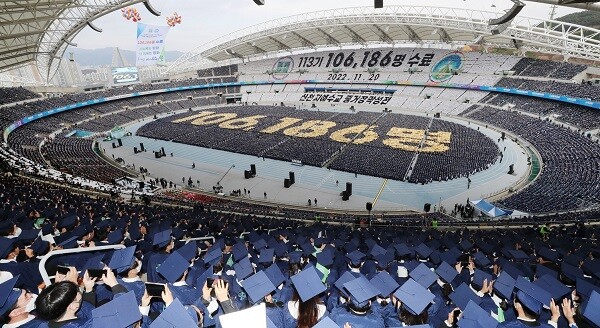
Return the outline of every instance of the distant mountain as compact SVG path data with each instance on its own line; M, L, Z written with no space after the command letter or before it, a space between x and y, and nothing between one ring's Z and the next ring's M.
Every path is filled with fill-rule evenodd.
M578 12L566 15L556 19L556 20L568 23L580 25L597 29L600 28L600 12L592 11L581 11L583 12Z
M98 66L111 65L114 48L110 47L109 48L91 49L83 49L71 47L68 48L63 57L68 59L70 57L70 53L73 53L74 60L82 66ZM135 51L120 49L121 54L130 65L135 66ZM178 51L166 51L166 61L170 62L174 61L185 53Z

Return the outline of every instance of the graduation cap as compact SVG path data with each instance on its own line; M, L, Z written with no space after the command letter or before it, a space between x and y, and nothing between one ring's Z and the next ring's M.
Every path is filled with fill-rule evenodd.
M541 287L536 285L522 277L519 277L516 282L515 286L519 291L517 293L517 297L521 302L525 306L529 309L539 314L542 305L550 306L550 302L552 297L550 293Z
M429 247L422 243L421 243L414 249L419 256L423 259L427 258L433 251Z
M191 317L189 313L179 300L178 298L175 298L171 304L150 324L149 328L163 328L186 327L197 327L197 322Z
M392 276L386 271L382 271L375 275L370 281L373 286L379 290L379 295L384 296L382 297L387 297L391 294L400 286Z
M239 261L241 259L248 256L248 251L244 243L236 243L232 248L232 253L235 261Z
M105 254L101 253L102 254L97 254L87 259L86 263L85 263L80 272L80 276L82 276L83 277L85 273L88 269L93 270L99 270L103 269L105 265L102 261L104 257Z
M403 244L398 244L394 245L394 247L398 256L402 257L404 256L411 255L412 253L412 252L408 246L406 244L402 243Z
M114 251L108 264L108 267L112 269L117 271L117 273L122 273L128 270L132 265L134 261L134 255L136 250L136 246L132 246L123 249L119 249Z
M153 246L164 247L168 245L171 241L171 229L168 229L154 234L153 239Z
M163 262L158 268L157 271L171 283L177 282L190 265L191 264L184 259L178 252L172 252Z
M478 328L482 327L491 328L496 328L498 325L498 321L492 317L491 317L489 313L482 309L479 305L472 301L469 301L466 307L463 312L462 317L458 321L457 325L461 328Z
M288 254L290 263L293 264L301 263L300 262L301 258L303 254L304 253L297 251L295 251Z
M244 279L253 273L253 266L248 257L245 257L238 262L234 264L234 269L238 280L242 280Z
M586 303L587 304L582 305L583 309L582 314L585 319L591 322L597 326L600 326L600 311L597 310L600 309L600 293L596 292L597 291L592 291L589 298Z
M313 267L308 267L303 270L290 278L302 301L305 302L311 298L321 293L327 289L319 277L317 270Z
M286 279L279 267L280 266L274 265L272 265L262 271L267 275L267 276L274 286L278 286L282 284Z
M250 300L254 303L258 303L262 298L272 292L276 287L271 281L264 271L260 271L243 280L241 283L242 286L249 296Z
M331 266L333 263L333 254L330 252L328 251L318 252L316 258L317 258L317 262L323 266L328 267L326 266Z
M70 237L65 240L64 240L58 244L58 246L62 246L65 249L74 248L78 247L77 241L79 237L77 236L73 236L71 237Z
M22 289L16 289L15 286L20 275L18 275L0 284L0 316L6 313L13 308L13 307L17 302L22 293Z
M15 224L12 220L2 220L4 221L0 221L0 231L5 231L12 230Z
M118 244L119 243L123 240L124 236L123 231L122 229L116 229L108 234L107 239L108 243L112 245Z
M584 261L581 267L583 271L591 276L595 276L595 278L600 279L600 259L589 260L589 259L585 261Z
M211 263L218 260L222 257L222 251L221 247L217 244L215 242L215 244L211 246L203 257L204 262L207 263Z
M276 243L278 244L274 245L274 249L276 257L280 258L285 256L288 251L288 247L287 244L283 243Z
M134 292L130 290L130 292L116 296L113 300L99 307L92 310L92 315L93 321L92 328L98 328L110 327L119 328L125 328L142 319Z
M576 288L577 292L581 294L585 299L589 299L589 298L594 291L598 293L600 293L600 286L598 286L592 283L588 278L582 278L584 277L580 278L577 278L576 283Z
M512 278L516 280L519 276L523 276L524 274L522 270L518 268L511 262L507 260L502 260L504 261L499 261L498 263L501 267L503 272L507 272Z
M458 257L462 254L461 251L454 247L442 253L440 253L440 257L443 262L446 262L452 265L456 263L458 259Z
M356 307L361 308L365 307L370 299L378 295L379 295L380 291L363 276L357 278L345 283L343 286L350 295L351 297L351 301Z
M33 229L31 230L23 230L17 239L18 240L23 242L24 243L28 243L33 241L38 237L40 230L41 229Z
M437 275L433 272L423 263L421 263L414 269L410 272L409 276L412 278L424 287L428 288L438 279Z
M458 273L455 268L450 265L446 262L442 262L435 271L438 276L444 281L450 284L452 284L452 282L458 274Z
M557 302L564 296L570 293L571 290L554 277L551 275L543 275L545 276L537 277L539 278L532 283L536 285L549 292L552 298Z
M541 277L545 275L550 275L555 278L558 278L558 272L557 272L553 270L548 267L541 264L537 264L536 267L536 272L535 274L537 278Z
M267 247L267 244L264 239L258 239L252 243L253 247L257 250L259 250L263 248Z
M77 215L67 215L60 220L57 226L57 228L61 229L62 228L68 228L66 229L72 228L75 226L76 222L78 219Z
M376 257L381 254L385 254L386 252L386 250L378 244L374 244L372 248L371 247L370 255L374 257Z
M382 269L387 269L390 263L394 258L394 254L392 250L391 252L387 252L383 254L381 254L375 257L375 261L377 262L377 266Z
M355 275L354 275L349 271L345 271L343 275L336 280L334 284L337 289L345 295L347 296L345 291L344 288L344 284L348 282L357 278Z
M487 255L491 255L493 253L494 249L494 247L488 243L484 241L480 240L479 239L476 243L477 247L484 253Z
M408 279L399 289L397 289L393 296L397 297L401 301L408 311L415 315L417 315L423 312L435 297L432 293L420 284L412 279Z
M197 253L197 244L195 240L192 240L187 243L178 249L176 250L186 261L190 262L196 257Z
M561 266L561 270L563 275L567 278L573 281L575 281L579 278L583 278L584 276L583 272L579 267L573 266L563 262Z
M205 283L208 278L213 276L213 266L210 266L202 273L196 278L195 285L196 288L201 290L203 287Z
M354 251L346 255L352 265L357 266L361 264L362 260L366 255L363 253L357 250Z
M491 261L489 259L483 252L479 251L473 255L474 258L474 262L481 267L488 267L491 263Z
M35 255L39 256L43 255L49 250L50 244L50 243L40 238L39 238L34 241L34 242L31 247Z
M473 246L473 244L469 241L465 239L466 240L462 240L459 244L459 246L463 251L467 251L470 250Z
M524 261L529 259L529 257L526 253L521 250L510 250L509 252L511 257L516 261Z
M538 256L542 257L543 258L552 262L557 262L559 257L559 256L558 252L550 250L550 249L546 247L541 247L538 252Z
M274 249L264 248L260 250L260 255L258 261L260 263L273 263L274 253Z
M455 305L464 311L469 301L473 301L478 305L482 303L483 300L479 297L471 290L467 284L463 283L453 291L449 296L449 297Z
M0 237L0 259L5 259L8 255L10 253L14 250L15 246L14 247L15 240L8 238L4 237Z
M339 328L339 326L337 323L327 316L326 316L322 318L321 319L316 325L315 325L311 328Z
M93 227L89 224L82 224L74 228L73 231L73 235L78 235L76 236L82 237L88 234L93 231Z
M506 272L502 272L495 281L493 285L493 289L495 290L498 295L509 301L511 300L516 281L513 277Z
M477 269L475 269L472 282L477 288L475 289L479 289L483 287L483 284L484 280L487 280L488 284L493 280L493 276L490 274L481 270Z

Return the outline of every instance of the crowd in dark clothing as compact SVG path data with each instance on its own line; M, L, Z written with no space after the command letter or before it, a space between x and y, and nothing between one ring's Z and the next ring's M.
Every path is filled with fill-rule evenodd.
M40 95L22 87L4 87L0 89L0 105L9 104L27 100L38 98L40 97Z
M508 208L521 210L526 212L541 213L571 210L592 206L600 202L600 162L597 157L600 152L600 145L586 137L550 122L513 112L487 107L482 107L467 116L469 117L508 130L531 143L540 154L543 165L541 175L523 190L499 202Z
M74 194L63 189L19 178L2 177L0 181L0 195L3 206L0 224L0 291L0 323L6 327L106 327L125 328L137 323L142 327L164 327L166 322L175 327L229 327L225 318L233 313L250 309L269 327L312 327L318 323L339 327L395 327L427 324L433 327L463 327L475 321L477 327L596 327L600 322L593 313L600 304L600 256L598 241L598 228L581 223L569 226L545 224L541 227L499 230L438 229L434 226L421 228L346 226L252 216L251 212L237 214L197 208L132 205L117 201ZM43 268L51 276L46 281L38 269L40 258L50 251L60 249L84 249L109 245L124 245L124 249L74 253L51 257ZM208 238L199 242L189 238ZM100 278L93 279L97 270ZM146 282L162 284L150 286Z
M567 123L585 130L595 129L600 127L600 113L597 109L580 106L538 98L516 95L506 94L495 94L485 98L480 102L502 107L509 104L514 105L515 109L535 114L541 116L551 116L559 121ZM544 81L530 80L515 78L503 78L495 85L499 87L514 88L524 90L549 93L598 101L600 98L599 93L600 87L596 85L550 81Z
M498 156L498 149L494 142L473 129L450 122L423 117L397 114L365 112L349 113L337 113L313 111L300 111L290 107L272 106L237 106L211 110L211 112L234 113L239 117L258 115L263 116L252 130L219 128L219 123L203 125L195 125L192 119L182 122L174 122L198 113L185 113L155 121L145 125L138 130L137 135L198 146L288 161L298 160L305 164L316 166L326 165L330 168L359 174L403 180L416 152L396 149L383 143L392 128L400 128L422 131L423 136L403 142L417 150L426 131L432 134L425 139L425 145L430 141L437 142L433 136L439 132L451 132L447 145L449 149L440 153L421 153L412 170L414 175L407 181L417 183L448 180L469 175L485 169L495 162ZM334 122L335 126L325 134L310 138L287 136L280 131L276 133L265 133L259 132L268 127L276 125L282 117L290 117L300 119L304 122L312 120L322 120ZM368 143L360 144L335 141L328 137L332 132L360 124L378 135L378 139ZM353 133L347 136L348 140L356 135L359 140L365 135Z

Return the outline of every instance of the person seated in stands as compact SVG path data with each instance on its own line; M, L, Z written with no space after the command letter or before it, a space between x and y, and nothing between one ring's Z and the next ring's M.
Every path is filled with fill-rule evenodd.
M385 327L384 318L380 313L372 310L372 301L380 292L363 276L347 282L343 284L345 291L350 295L350 300L344 305L338 306L333 309L330 317L340 326L348 324L354 327L364 327L381 328Z
M35 302L38 296L24 289L14 288L20 276L16 276L0 285L0 326L7 328L14 328L18 327L27 328L32 328L40 326L43 322L30 313L35 309Z
M94 289L96 278L90 278L88 271L84 274L82 282L83 288L83 293L79 290L77 270L71 266L69 272L64 276L64 280L55 283L41 291L35 303L38 317L49 322L48 325L50 328L61 327L81 327L89 320L91 308L96 307L96 297ZM110 287L114 295L128 291L123 286L119 285L113 272L106 266L106 273L99 279L105 284Z

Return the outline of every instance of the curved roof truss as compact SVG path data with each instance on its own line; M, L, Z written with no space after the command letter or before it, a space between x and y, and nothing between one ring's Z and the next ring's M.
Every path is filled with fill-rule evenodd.
M386 6L381 9L366 7L343 8L309 13L286 17L258 24L226 35L200 46L185 54L167 68L166 73L173 74L185 73L195 69L219 65L222 62L239 62L246 59L304 50L352 45L386 44L390 45L411 43L450 44L460 45L480 43L495 47L512 48L516 45L522 49L573 56L595 60L600 60L600 30L562 22L518 16L511 22L500 26L488 25L489 20L497 17L502 14L490 12L466 9L414 6Z
M0 72L23 65L35 60L44 79L49 80L54 74L68 45L72 44L73 38L90 22L115 10L138 3L145 0L16 0L12 1L1 1L0 6Z

